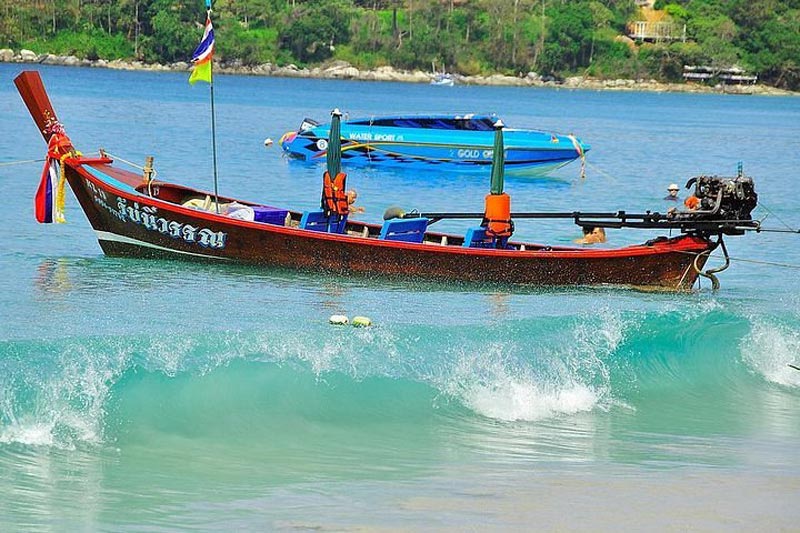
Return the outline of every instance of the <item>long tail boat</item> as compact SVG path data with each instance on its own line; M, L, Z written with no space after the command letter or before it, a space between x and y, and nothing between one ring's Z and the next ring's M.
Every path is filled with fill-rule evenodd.
M695 180L695 193L700 204L695 212L651 213L511 213L509 196L502 191L502 126L497 126L491 194L486 197L486 209L479 213L392 213L382 226L349 219L344 195L344 174L340 170L339 116L334 114L320 211L301 212L244 201L156 179L147 164L143 172L126 170L101 151L99 156L87 157L76 151L55 114L37 71L26 71L14 81L48 147L48 157L36 202L36 218L41 222L53 221L54 216L44 202L63 203L63 183L68 183L93 228L104 254L112 256L148 258L183 258L339 273L398 277L411 280L439 280L534 285L587 285L606 284L669 290L689 290L702 273L713 278L713 271L702 271L710 253L719 247L725 250L722 235L738 235L759 225L749 217L756 198L750 178L725 179L705 176ZM545 245L512 240L513 218L568 218L581 227L610 227L659 228L679 233L672 237L660 237L641 244L610 249ZM427 227L441 218L482 218L465 236L432 232Z

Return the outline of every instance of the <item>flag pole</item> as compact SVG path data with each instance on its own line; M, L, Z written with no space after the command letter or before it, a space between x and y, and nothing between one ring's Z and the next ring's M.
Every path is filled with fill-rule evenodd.
M213 72L213 56L209 66L210 70L210 94L211 114L212 136L212 151L213 171L215 206L216 214L220 213L219 205L218 184L217 159L216 148L215 106L214 97ZM211 13L211 4L212 0L205 0L209 18Z
M212 151L213 169L214 189L216 212L219 215L218 175L217 170L216 138L214 93L213 78L213 64L212 66L212 81L210 84L211 117L212 133Z

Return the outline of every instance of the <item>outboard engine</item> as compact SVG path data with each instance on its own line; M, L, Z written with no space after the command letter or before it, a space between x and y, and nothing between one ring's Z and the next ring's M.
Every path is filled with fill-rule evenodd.
M686 185L688 189L693 183L695 187L694 195L700 201L696 213L697 218L730 221L740 221L751 220L751 213L756 206L758 196L755 191L753 179L740 173L736 178L730 178L715 176L700 176L691 178Z

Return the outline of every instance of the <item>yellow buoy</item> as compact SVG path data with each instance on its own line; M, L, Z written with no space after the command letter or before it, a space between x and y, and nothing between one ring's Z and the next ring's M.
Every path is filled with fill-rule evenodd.
M356 327L367 327L372 325L372 322L370 318L363 316L357 316L353 318L352 325Z
M333 325L347 325L348 323L348 317L344 315L331 315L329 319L329 323Z

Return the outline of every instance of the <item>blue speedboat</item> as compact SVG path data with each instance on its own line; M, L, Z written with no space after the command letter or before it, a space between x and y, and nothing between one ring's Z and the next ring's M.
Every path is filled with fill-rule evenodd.
M342 146L342 160L348 164L370 164L424 169L451 170L466 172L489 172L492 163L493 125L499 118L494 115L467 115L410 116L393 116L348 120L341 122ZM542 174L560 167L584 155L590 148L574 136L534 130L506 128L504 132L506 150L505 167L508 174ZM299 130L285 133L279 142L282 148L290 157L310 161L325 161L329 126L305 118Z

